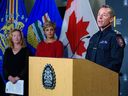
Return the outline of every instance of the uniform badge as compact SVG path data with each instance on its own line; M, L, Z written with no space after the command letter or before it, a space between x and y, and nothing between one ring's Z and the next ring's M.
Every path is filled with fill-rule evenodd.
M49 89L54 89L56 85L56 76L53 68L51 64L46 64L42 74L42 81L44 88Z
M98 43L102 44L108 44L108 41L104 40L103 40Z
M121 35L117 35L116 38L117 42L120 47L125 47L125 43L123 37Z

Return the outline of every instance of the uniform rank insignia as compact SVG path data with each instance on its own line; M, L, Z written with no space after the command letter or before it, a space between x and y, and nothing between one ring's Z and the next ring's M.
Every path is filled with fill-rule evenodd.
M54 89L56 85L56 76L53 68L51 64L46 64L44 69L43 72L42 77L42 81L44 88L49 89Z

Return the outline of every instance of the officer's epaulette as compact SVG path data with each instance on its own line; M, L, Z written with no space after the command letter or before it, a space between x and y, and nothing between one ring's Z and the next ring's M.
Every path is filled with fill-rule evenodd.
M113 30L116 32L116 38L117 42L119 45L119 46L124 48L125 47L125 43L124 39L121 34L122 33L117 30Z
M121 36L121 32L117 31L119 30L114 30L114 31L117 35L120 34Z

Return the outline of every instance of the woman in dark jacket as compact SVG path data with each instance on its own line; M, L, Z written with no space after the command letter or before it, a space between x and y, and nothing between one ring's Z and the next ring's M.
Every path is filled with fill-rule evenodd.
M9 35L9 46L5 51L4 55L3 68L4 72L4 76L6 80L12 82L14 84L19 80L23 80L24 82L24 96L28 96L27 91L28 93L28 59L29 53L26 47L25 47L23 35L21 31L17 29L15 29L11 31ZM15 96L14 94L13 96Z

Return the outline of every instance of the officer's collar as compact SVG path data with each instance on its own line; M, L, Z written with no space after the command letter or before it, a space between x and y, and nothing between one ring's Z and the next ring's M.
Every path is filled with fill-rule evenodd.
M109 27L108 27L102 31L100 29L99 34L102 32L103 35L105 35L110 32L111 32L112 28L110 25Z

